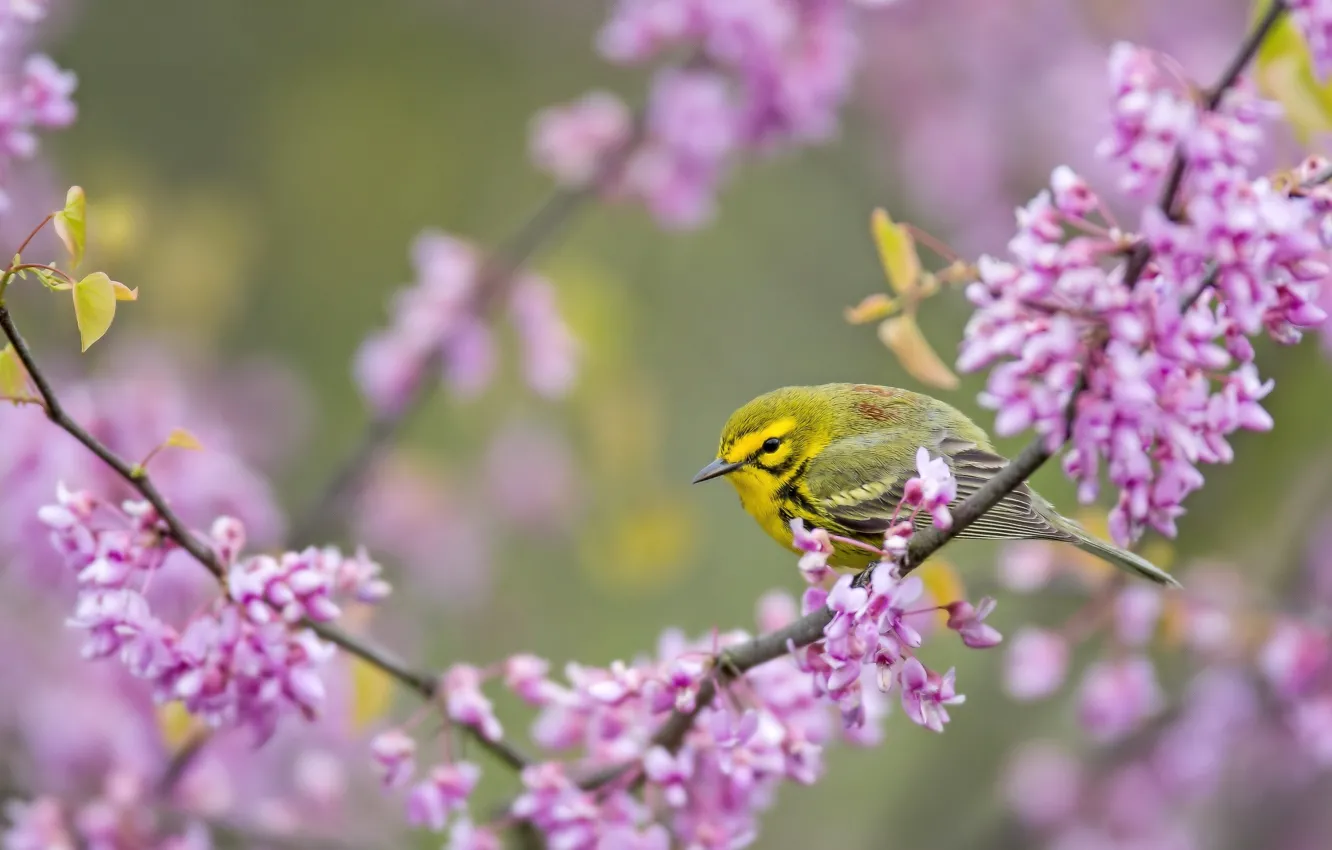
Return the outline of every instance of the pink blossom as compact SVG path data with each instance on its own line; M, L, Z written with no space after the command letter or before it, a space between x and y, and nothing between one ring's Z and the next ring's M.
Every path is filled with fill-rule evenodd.
M765 0L720 6L704 0L618 0L597 41L605 58L618 64L644 64L678 48L701 61L660 68L652 81L642 138L621 170L604 188L609 196L640 200L664 226L696 227L713 215L715 194L740 153L822 142L836 133L837 111L848 94L859 50L851 8L842 0ZM534 160L564 183L581 183L605 165L628 137L629 119L617 100L594 92L571 105L541 113L535 121L531 146Z
M408 798L408 821L414 825L424 826L437 831L444 830L450 815L464 807L480 776L480 770L476 765L466 762L458 762L453 764L439 765L432 769L427 778L413 787Z
M410 780L415 771L415 760L416 746L414 741L400 729L391 729L377 735L372 741L370 749L375 763L380 772L381 780L386 788L400 787Z
M617 96L602 91L593 91L568 104L543 109L534 117L531 135L531 156L536 165L549 173L560 183L571 186L581 186L594 178L610 153L629 140L631 129L631 117L628 109Z
M1276 623L1261 650L1258 661L1261 670L1278 694L1291 699L1307 694L1311 686L1326 676L1332 652L1327 633L1321 629L1289 619L1283 619Z
M499 740L504 732L498 720L494 715L492 704L480 690L482 679L479 670L469 665L456 663L445 673L442 684L449 717L454 721L474 728L484 737L490 740Z
M1289 13L1309 47L1317 75L1324 80L1332 71L1332 7L1324 0L1291 0L1286 4L1289 9Z
M74 72L60 69L50 58L42 54L32 54L25 57L17 71L10 70L0 76L0 182L8 176L11 160L32 158L38 151L37 131L69 127L74 122L78 111L71 97L78 83ZM31 37L32 25L45 15L44 4L39 1L30 3L20 3L17 10L6 7L0 11L0 42L10 53L23 47L22 43ZM0 184L0 209L8 207L9 199Z
M907 480L904 486L903 505L931 512L935 526L944 529L951 527L952 519L947 505L956 498L956 483L952 476L951 469L943 457L931 458L927 449L919 446L916 456L918 476Z
M689 752L673 755L660 747L653 747L644 757L644 770L648 780L660 787L668 804L678 808L687 802L687 783L692 773L692 765Z
M1103 141L1097 151L1103 157L1119 159L1126 168L1120 184L1126 191L1146 193L1154 191L1173 157L1176 148L1193 129L1197 119L1196 110L1188 92L1160 68L1151 51L1120 41L1113 46L1110 57L1110 73L1113 102L1113 134Z
M1004 676L1005 689L1012 698L1023 701L1044 699L1057 691L1062 685L1067 673L1069 650L1067 641L1056 633L1032 627L1024 627L1017 632L1010 643L1005 661Z
M1155 632L1163 607L1162 593L1159 588L1143 583L1135 583L1126 587L1116 595L1114 610L1116 636L1127 647L1141 647L1150 641Z
M504 844L500 837L490 828L476 826L466 817L460 816L454 821L445 850L502 850Z
M489 384L497 363L492 329L477 311L480 279L503 271L486 267L486 259L470 244L438 231L428 230L416 237L411 252L418 280L395 294L390 305L390 326L367 337L357 352L353 372L364 396L380 414L397 415L420 392L429 372L437 369L454 391L463 396L475 395ZM545 395L559 395L567 389L575 374L577 345L556 310L549 284L534 274L522 273L509 295L512 317L525 343L524 369L533 388Z
M1163 698L1156 680L1154 667L1148 659L1141 657L1132 657L1117 661L1099 661L1091 665L1085 672L1078 696L1078 713L1081 724L1092 737L1101 741L1115 740L1132 731L1143 721L1161 708Z
M1313 699L1302 701L1294 707L1291 722L1294 733L1297 739L1316 762L1324 766L1332 764L1332 695L1323 695Z
M528 276L518 282L514 287L510 297L510 307L515 325L524 343L524 372L530 387L540 395L552 398L563 396L571 387L577 374L578 343L562 319L556 304L553 288L544 279Z
M59 801L49 797L43 797L29 802L13 800L6 803L5 812L9 825L3 835L3 842L7 850L74 850L79 845L69 833Z
M792 532L792 545L802 553L798 566L803 577L809 584L819 584L835 573L827 562L834 550L827 531L816 528L807 531L801 518L793 518L790 524Z
M549 663L533 655L520 654L509 657L504 664L504 682L507 687L531 705L538 706L550 705L564 690L548 679Z
M960 704L965 701L965 697L954 692L955 671L951 669L941 676L928 670L914 657L909 657L905 662L898 675L901 691L901 698L904 711L912 721L933 731L942 732L949 718L946 706Z
M966 646L976 649L990 648L1002 642L1002 635L993 627L983 621L993 611L997 603L992 597L984 597L976 607L963 600L951 603L945 606L949 616L947 623L948 628L957 632Z
M1020 593L1031 593L1044 587L1055 573L1056 568L1054 547L1042 541L1019 541L1004 545L999 553L997 565L1000 583L1008 589Z
M1046 827L1057 825L1075 813L1079 801L1082 779L1080 766L1068 752L1052 742L1036 741L1024 745L1012 756L1005 771L1004 790L1010 806L1019 817L1033 826Z
M996 430L1005 435L1032 428L1045 436L1053 450L1064 439L1069 398L1083 376L1063 469L1078 483L1081 501L1096 499L1103 472L1120 492L1109 521L1113 537L1127 545L1148 526L1172 536L1186 497L1203 484L1199 464L1228 462L1233 455L1226 438L1237 429L1267 430L1273 422L1260 404L1273 385L1258 376L1245 335L1264 331L1284 343L1297 341L1302 328L1320 325L1324 315L1315 303L1319 280L1328 274L1323 236L1314 223L1314 200L1275 191L1266 180L1246 177L1256 125L1267 113L1250 99L1238 94L1201 118L1202 136L1188 135L1185 197L1189 197L1187 223L1177 223L1152 207L1143 212L1140 237L1085 222L1084 213L1105 208L1076 175L1061 167L1053 176L1059 202L1043 192L1018 212L1018 234L1009 242L1010 261L984 257L979 262L980 281L967 289L976 311L969 323L957 366L964 371L992 367L981 402L997 411ZM1148 59L1121 45L1112 62L1115 72L1140 83L1158 73ZM1128 287L1125 247L1142 239L1154 255ZM1160 165L1156 154L1129 163L1135 181ZM1172 157L1176 139L1172 129L1168 141L1141 142Z

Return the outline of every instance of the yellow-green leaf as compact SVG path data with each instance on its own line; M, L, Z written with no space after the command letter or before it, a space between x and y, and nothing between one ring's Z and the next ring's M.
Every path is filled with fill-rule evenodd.
M131 289L123 283L113 280L111 282L115 295L116 301L136 301L138 297L138 287Z
M203 450L203 444L190 432L182 428L174 428L169 434L164 444L165 446L192 450Z
M1301 142L1306 142L1314 134L1332 130L1332 80L1320 81L1315 74L1309 49L1290 16L1286 15L1271 30L1260 46L1255 61L1255 78L1261 92L1280 103L1293 130ZM1252 10L1253 20L1258 20L1267 10L1271 0L1258 0Z
M914 241L910 233L904 226L894 223L885 210L876 208L871 215L871 232L885 273L892 289L899 294L907 294L915 291L921 268Z
M156 710L158 726L165 744L172 750L177 750L189 743L193 737L205 728L179 701L172 701L161 706Z
M958 378L939 357L924 336L912 315L905 314L885 320L879 327L878 334L880 339L896 356L908 373L925 384L945 389L955 389L958 384Z
M21 398L27 396L27 387L26 372L14 348L7 344L0 352L0 395L13 399Z
M880 321L893 315L900 310L900 302L882 293L875 293L868 296L858 305L846 309L845 317L849 324L863 324Z
M86 352L88 348L104 335L111 325L115 314L116 301L115 290L110 279L105 273L95 272L77 282L73 288L74 309L82 344L82 350Z
M390 707L393 683L383 671L358 657L354 657L350 660L353 687L352 724L354 729L360 730L382 717Z
M77 185L68 189L65 207L54 215L53 222L58 235L71 255L71 269L77 268L83 258L86 242L86 197L82 188Z

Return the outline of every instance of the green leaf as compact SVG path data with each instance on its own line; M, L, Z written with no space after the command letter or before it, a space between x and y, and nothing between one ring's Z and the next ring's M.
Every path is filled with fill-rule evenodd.
M846 309L844 313L847 322L855 325L881 321L900 311L901 305L899 299L891 298L883 293L873 293L865 298L857 305Z
M871 219L871 233L879 254L882 266L892 289L900 295L910 293L916 289L921 269L913 237L905 227L895 223L883 209L874 209Z
M1319 81L1314 72L1310 51L1290 17L1286 15L1275 26L1261 44L1255 60L1255 78L1261 92L1280 103L1290 125L1301 142L1306 142L1314 134L1332 130L1332 81ZM1270 0L1258 0L1253 7L1253 21L1259 20L1270 4Z
M909 374L928 385L945 389L956 389L959 382L957 377L940 358L926 339L912 315L904 314L886 320L879 326L878 333L881 341L892 351Z
M68 189L65 208L55 214L53 221L57 233L71 256L71 268L77 268L82 261L86 243L86 197L82 188L77 185Z
M173 447L191 450L203 450L203 444L190 432L182 428L175 428L169 434L163 446Z
M39 268L31 269L45 287L53 291L64 291L72 288L70 283L47 269Z
M27 381L26 372L15 350L12 345L7 344L4 348L0 350L0 395L13 399L27 397Z
M383 671L358 657L353 657L351 661L351 667L353 695L351 708L353 728L363 729L383 717L391 706L393 682Z
M73 288L73 296L76 319L84 352L107 332L114 318L116 303L115 287L109 277L104 272L95 272L77 282Z

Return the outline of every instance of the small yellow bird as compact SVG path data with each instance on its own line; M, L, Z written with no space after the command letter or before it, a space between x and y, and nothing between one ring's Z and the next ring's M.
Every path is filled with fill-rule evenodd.
M694 483L725 476L736 487L743 507L777 542L792 549L791 519L873 546L881 546L907 480L916 475L915 457L919 446L946 460L957 485L953 507L977 490L1008 462L995 452L985 432L960 411L927 395L890 387L840 383L777 389L748 402L730 417L722 432L717 458L697 473ZM1174 578L1138 555L1096 539L1023 483L957 536L976 539L1034 539L1067 542L1122 569L1164 585L1179 586ZM832 565L859 572L876 559L875 553L836 541ZM919 528L931 522L921 511L914 521Z

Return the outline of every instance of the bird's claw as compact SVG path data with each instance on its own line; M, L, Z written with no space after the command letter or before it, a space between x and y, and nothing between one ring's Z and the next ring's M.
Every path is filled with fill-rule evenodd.
M852 588L869 588L873 573L878 565L873 565L859 572L852 581Z
M743 671L739 668L728 654L724 652L716 656L714 660L714 667L721 672L722 675L726 680L731 681L739 678L743 675Z

